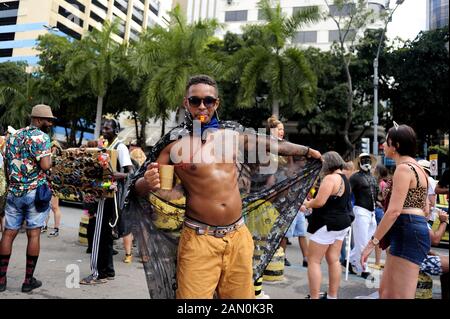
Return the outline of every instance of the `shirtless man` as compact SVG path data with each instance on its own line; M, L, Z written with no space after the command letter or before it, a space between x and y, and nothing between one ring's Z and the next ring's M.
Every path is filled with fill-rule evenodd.
M177 272L177 298L212 298L216 290L219 298L254 298L254 290L252 276L253 239L244 223L241 212L242 204L237 181L238 175L235 162L237 156L236 152L225 152L224 157L219 159L213 145L219 140L233 143L233 139L228 139L229 135L238 134L230 130L217 129L207 131L206 142L202 143L200 136L190 135L168 145L160 154L156 163L151 163L143 177L136 182L136 190L140 196L147 196L149 192L156 192L162 197L166 191L160 190L159 164L182 163L175 166L175 172L181 181L186 193L186 215L178 247ZM210 126L217 121L214 114L219 106L218 90L216 82L208 76L200 75L191 78L187 84L184 105L192 118ZM273 139L273 146L266 142L266 148L284 155L305 155L319 159L322 155L317 151L307 147ZM247 137L243 142L247 150L257 146Z

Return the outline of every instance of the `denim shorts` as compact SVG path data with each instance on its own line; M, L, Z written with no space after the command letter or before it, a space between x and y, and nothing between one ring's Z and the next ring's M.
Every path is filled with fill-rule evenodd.
M7 229L16 230L20 229L22 225L24 220L26 221L26 228L31 229L40 228L44 226L48 215L50 211L50 206L47 211L42 212L38 212L35 207L34 203L35 199L36 190L33 190L20 197L17 197L10 193L8 193L6 201L5 212L5 228Z
M285 237L289 238L294 237L305 237L306 235L306 219L304 213L300 212L298 212L296 216L285 235Z
M382 208L378 207L376 207L375 210L375 216L377 225L379 225L380 222L384 215L384 212Z
M390 249L389 251L391 255L403 258L420 266L426 257L431 247L431 241L426 218L422 216L407 214L400 214L389 232L390 242Z

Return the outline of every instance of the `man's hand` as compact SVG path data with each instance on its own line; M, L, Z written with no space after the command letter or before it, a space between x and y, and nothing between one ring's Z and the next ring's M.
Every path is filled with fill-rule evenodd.
M321 153L318 151L310 148L308 152L307 157L313 157L311 158L321 159Z
M144 179L151 191L154 191L160 188L159 163L150 163L150 165L148 165L147 170L144 174Z
M439 210L438 213L438 217L441 223L444 222L446 222L448 225L449 220L449 216L445 211L441 210Z
M126 173L117 172L116 171L113 175L115 179L120 181L126 179L127 175Z

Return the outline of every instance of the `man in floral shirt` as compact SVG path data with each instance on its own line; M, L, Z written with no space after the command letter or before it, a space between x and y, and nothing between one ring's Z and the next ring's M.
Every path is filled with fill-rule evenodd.
M2 239L0 245L0 292L6 290L6 275L13 244L15 238L24 221L26 222L28 242L26 256L26 267L25 278L22 288L22 292L29 292L43 284L33 276L40 249L40 229L44 226L51 207L41 212L36 209L35 200L37 188L47 182L45 171L51 168L50 138L47 134L55 119L49 106L40 104L33 107L31 115L31 125L18 130L15 134L11 134L6 143L5 160L6 175L9 181L8 191L5 210L5 230L2 234Z

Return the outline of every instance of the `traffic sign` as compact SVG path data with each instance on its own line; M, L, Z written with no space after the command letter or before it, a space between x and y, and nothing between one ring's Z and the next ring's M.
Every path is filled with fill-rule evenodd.
M430 175L433 176L437 176L438 174L438 154L430 154L429 158L430 160Z

